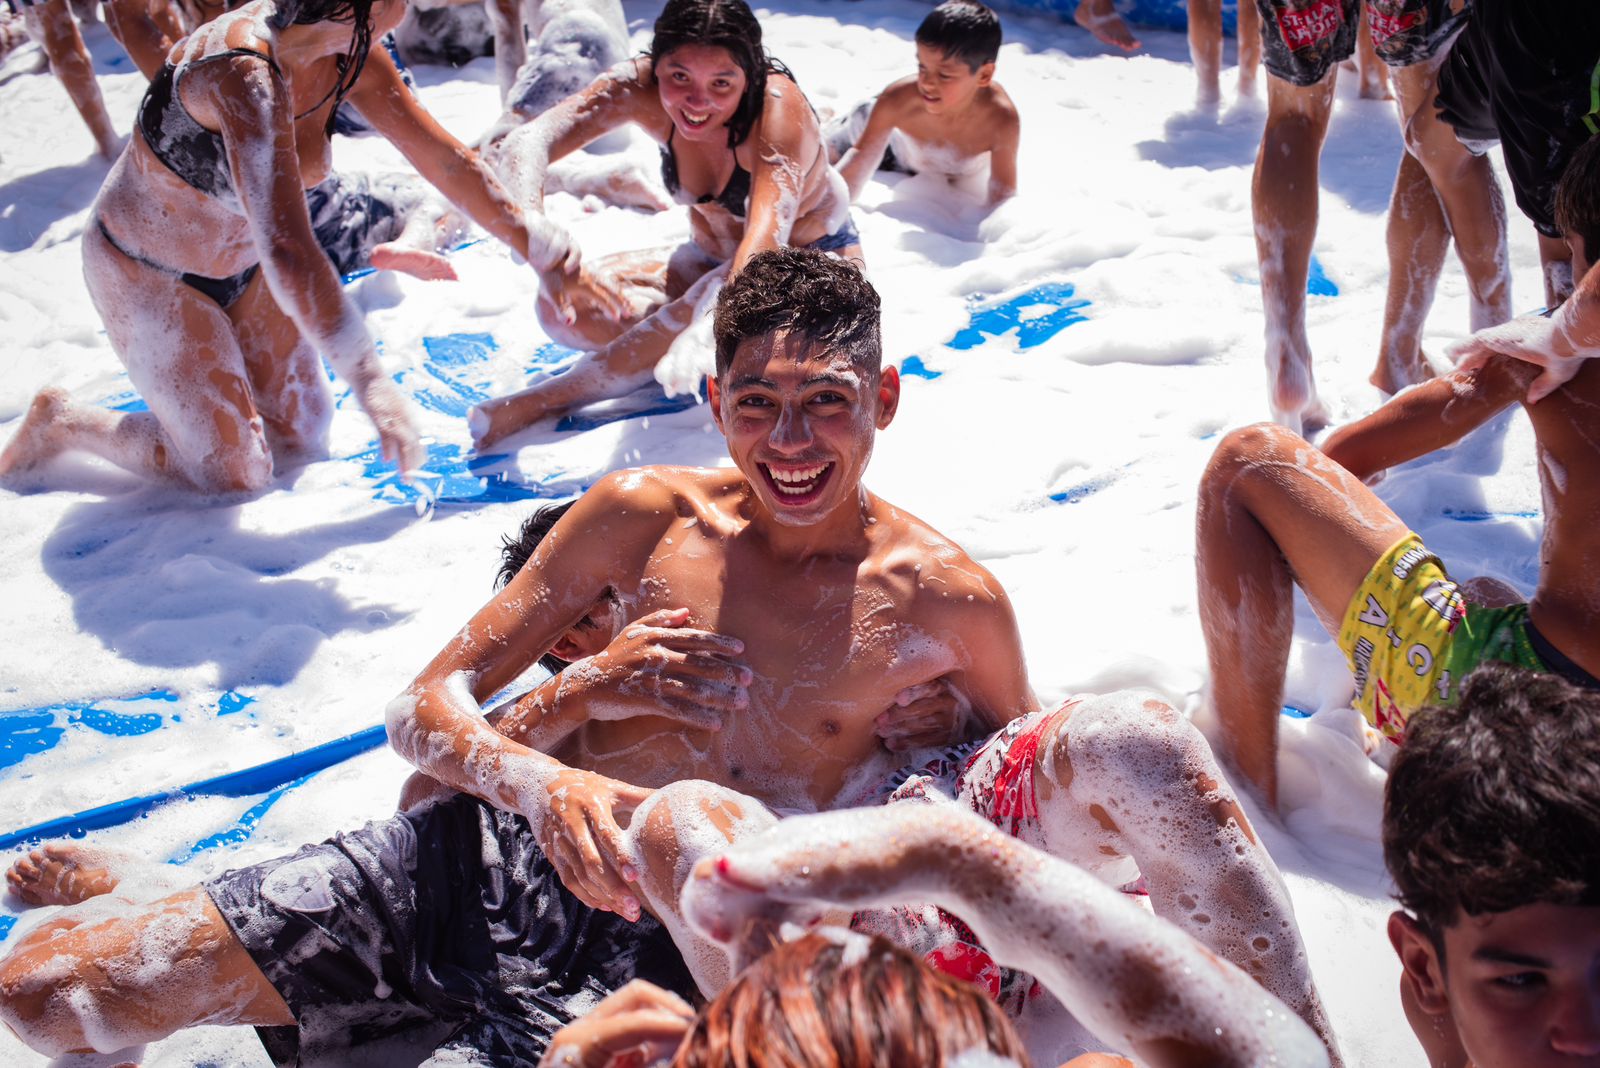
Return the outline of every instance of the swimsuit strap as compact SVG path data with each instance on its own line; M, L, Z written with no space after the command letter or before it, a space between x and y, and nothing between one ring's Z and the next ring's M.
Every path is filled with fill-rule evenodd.
M719 192L702 194L693 202L697 204L717 203L737 217L744 218L751 185L751 174L738 161L735 154L735 166L726 184ZM670 127L666 143L661 148L661 176L668 193L676 198L681 189L681 181L675 156L672 149L675 124Z

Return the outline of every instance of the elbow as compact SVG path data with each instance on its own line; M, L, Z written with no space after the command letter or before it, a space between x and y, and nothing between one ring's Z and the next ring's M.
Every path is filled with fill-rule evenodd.
M416 744L422 732L418 716L423 700L416 687L407 690L390 701L385 710L385 726L389 745L395 752L409 763L419 766L420 747Z

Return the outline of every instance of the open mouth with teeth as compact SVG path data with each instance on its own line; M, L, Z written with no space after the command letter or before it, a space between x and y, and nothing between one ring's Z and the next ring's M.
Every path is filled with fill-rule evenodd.
M776 492L779 503L785 506L795 506L809 503L819 496L831 476L834 465L831 461L804 465L795 464L775 465L763 462L760 466L769 483Z
M712 118L712 113L694 113L686 111L680 111L680 116L686 129L693 131L701 130L709 124Z

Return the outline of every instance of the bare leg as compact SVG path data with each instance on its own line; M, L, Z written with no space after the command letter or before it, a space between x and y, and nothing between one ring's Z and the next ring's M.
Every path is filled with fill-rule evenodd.
M1239 4L1237 25L1238 91L1241 96L1254 96L1260 67L1263 47L1261 35L1262 28L1260 11L1253 0L1244 0Z
M657 362L666 354L673 341L688 327L706 286L722 276L707 275L682 296L660 308L600 350L584 354L570 370L509 396L492 399L474 407L469 415L469 426L477 449L488 447L536 423L590 403L622 395L647 383Z
M105 898L72 909L29 933L0 963L0 1020L32 1048L48 1056L93 1049L104 1053L164 1038L184 1028L202 1024L293 1025L293 1018L286 1004L253 962L204 891L196 888L148 904L134 905Z
M1268 113L1252 181L1252 202L1265 320L1269 398L1273 419L1298 431L1304 420L1321 416L1312 371L1312 358L1305 325L1305 292L1318 213L1318 183L1320 152L1326 133L1336 75L1336 66L1317 84L1301 88L1274 76L1268 77Z
M1438 71L1444 56L1395 70L1393 80L1403 121L1407 150L1420 161L1442 204L1472 296L1470 328L1475 331L1506 321L1511 317L1511 291L1504 202L1487 156L1473 156L1457 139L1452 128L1440 118L1436 109Z
M48 56L52 67L91 133L103 158L113 159L120 153L123 143L106 112L90 59L76 24L64 0L50 0L25 9L25 16L29 28Z
M1571 251L1564 240L1537 233L1544 285L1546 307L1555 307L1567 299L1573 291L1574 285Z
M1051 854L1092 869L1114 856L1132 857L1145 878L1155 912L1259 982L1317 1032L1338 1065L1337 1044L1313 982L1306 953L1281 876L1252 829L1204 738L1178 711L1147 694L1125 692L1068 703L1054 718L1039 744L1034 779L1043 847Z
M1187 29L1189 49L1197 80L1197 103L1203 106L1215 106L1220 100L1220 73L1223 49L1223 31L1221 13L1221 0L1187 0ZM1242 0L1241 9L1254 3L1254 0ZM1241 47L1245 36L1240 28Z
M151 411L123 414L72 405L60 391L43 392L0 459L0 478L14 478L63 451L81 448L148 479L185 482L208 492L257 491L272 479L273 463L245 361L231 322L216 304L165 273L135 262L111 248L97 227L90 226L83 237L86 282L113 345Z
M160 71L173 43L185 35L172 16L170 8L163 0L105 0L106 25L146 78L154 78Z
M1355 63L1360 82L1359 93L1363 99L1387 100L1391 98L1387 65L1378 56L1371 36L1368 4L1362 3L1356 41Z
M247 290L225 313L233 322L267 443L278 460L318 458L326 454L326 439L334 405L321 359L276 302L262 274L258 274Z
M1390 272L1378 363L1369 380L1373 385L1389 394L1433 376L1422 355L1421 336L1451 238L1444 211L1422 165L1408 152L1402 154L1387 221L1387 242Z
M505 101L515 81L517 72L527 59L526 42L520 0L483 0L485 10L493 31L495 50L495 66L501 101Z
M1080 0L1074 12L1074 20L1078 25L1087 30L1103 43L1125 51L1133 51L1140 47L1141 43L1112 5L1112 0Z
M1293 630L1293 586L1300 585L1324 626L1335 632L1349 603L1372 566L1408 529L1361 481L1295 435L1279 427L1263 424L1230 432L1222 441L1203 475L1198 495L1196 555L1200 614L1211 674L1210 698L1222 724L1218 748L1273 806L1277 796L1276 747L1283 684Z
M897 804L880 808L789 818L774 830L737 845L715 861L702 862L684 893L684 909L697 926L708 932L735 933L753 918L770 924L776 904L786 906L791 918L807 924L832 909L933 903L963 917L999 962L1032 973L1101 1039L1138 1054L1147 1065L1326 1064L1321 1045L1305 1025L1236 969L1223 965L1187 936L1149 917L1078 868L1008 837L953 804Z

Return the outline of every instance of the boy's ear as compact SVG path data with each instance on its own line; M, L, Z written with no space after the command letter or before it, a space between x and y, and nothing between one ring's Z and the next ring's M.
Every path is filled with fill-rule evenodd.
M719 431L726 435L720 403L720 389L715 375L707 374L705 379L707 402L711 410L714 422Z
M876 424L878 429L883 430L889 426L897 412L901 388L901 381L897 367L889 365L884 367L880 373L880 381L878 389L879 412Z
M978 83L979 87L986 87L991 84L995 71L996 63L992 61L981 66L977 72Z
M1449 1001L1444 981L1443 966L1432 939L1413 918L1400 910L1390 915L1387 928L1390 941L1398 956L1407 980L1412 984L1419 1007L1428 1014L1439 1015L1449 1013Z

